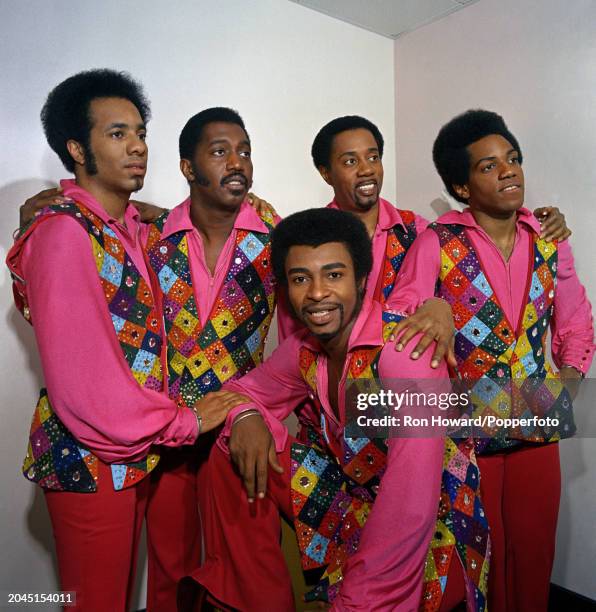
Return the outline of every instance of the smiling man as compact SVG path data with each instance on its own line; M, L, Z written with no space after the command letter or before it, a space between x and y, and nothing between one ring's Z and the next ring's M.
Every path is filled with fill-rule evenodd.
M531 413L560 418L561 426L551 431L493 431L476 442L481 478L481 493L486 509L493 543L489 581L489 610L502 612L547 610L561 485L558 439L575 431L569 412L570 397L557 379L578 379L588 371L594 351L591 307L576 274L568 241L545 242L540 236L540 226L524 205L525 183L520 145L498 114L483 110L471 110L451 120L439 131L433 150L434 163L450 194L468 207L461 211L452 211L444 215L417 239L406 257L396 286L397 308L406 308L409 299L414 305L437 293L452 304L456 329L455 349L459 373L472 386L472 397L479 415L526 416ZM549 327L552 334L551 349L559 374L554 374L547 358ZM516 397L531 398L519 404Z
M294 609L290 580L279 543L280 513L294 523L304 569L318 569L323 577L308 599L332 603L332 610L417 610L424 590L426 610L438 610L441 604L441 588L432 563L424 569L434 528L443 536L436 558L441 558L445 611L459 601L464 589L461 567L455 560L453 534L437 522L445 441L442 437L380 440L344 437L347 420L346 385L353 379L379 378L438 379L447 376L444 363L434 370L426 360L415 361L384 343L395 325L396 316L385 312L378 302L365 298L366 277L372 266L371 244L364 225L351 214L332 209L314 209L289 216L274 230L272 258L276 278L303 329L284 340L268 360L238 381L227 384L225 388L246 394L252 402L230 411L218 445L209 456L209 506L205 517L206 561L191 577L205 588L213 604L242 611ZM317 419L310 429L308 443L299 443L281 423L297 403L310 397ZM477 514L465 518L486 548L487 535L481 524L481 506L468 499ZM449 457L464 460L471 498L475 464L450 442ZM470 609L482 609L483 596L469 578ZM467 549L477 577L486 571L484 557ZM449 493L464 500L463 481L453 474ZM444 493L442 507L450 505L448 492Z
M325 182L333 188L334 198L327 206L353 213L364 223L373 244L373 266L366 285L367 294L383 305L390 299L405 255L419 233L429 225L428 220L410 210L399 209L381 197L384 175L383 160L384 138L376 125L364 117L348 115L334 119L321 128L314 139L311 150L313 163ZM399 350L418 332L424 333L412 352L414 359L433 346L431 361L434 368L446 354L451 363L455 364L451 347L453 323L449 307L443 300L430 298L408 310L410 316L396 326L395 335L400 340L395 347ZM554 208L536 209L536 215L542 219L544 236L548 239L567 237L569 233L565 225L563 216ZM280 338L291 335L299 325L281 308L278 313ZM306 410L301 416L308 416Z
M23 475L43 488L53 528L62 590L76 592L77 611L127 610L134 584L138 543L150 489L148 474L158 465L160 448L193 444L201 431L206 432L220 424L237 397L225 392L179 407L164 391L165 365L162 361L163 334L159 300L154 293L141 244L138 213L129 203L130 193L142 188L147 164L146 126L150 109L140 86L127 75L109 70L94 70L72 76L52 90L41 113L47 141L76 179L60 182L69 202L45 208L17 240L6 259L14 278L15 302L27 320L33 324L47 388L42 390L33 419ZM149 534L149 564L155 563Z

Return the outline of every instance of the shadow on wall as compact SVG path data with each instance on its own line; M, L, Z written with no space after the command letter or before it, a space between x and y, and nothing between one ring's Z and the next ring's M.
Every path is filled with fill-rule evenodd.
M19 207L29 197L36 194L41 190L57 186L51 180L31 178L10 183L0 188L0 200L6 212L0 218L0 244L3 264L7 253L13 243L13 234L18 227L19 221ZM7 329L17 337L23 351L29 358L29 370L33 375L38 389L43 385L43 377L39 360L34 336L30 326L11 303L6 315L5 322ZM0 285L5 295L11 293L11 279L7 268L2 264L2 272L0 276Z
M448 202L441 198L436 198L428 205L435 213L439 217L444 214L452 210Z
M3 394L12 393L11 400L6 405L13 405L15 400L19 400L19 417L25 421L22 429L28 432L29 425L39 388L43 386L43 375L39 359L33 330L16 309L12 302L11 279L4 262L7 252L13 244L13 233L19 223L19 207L26 199L42 190L57 185L45 179L31 178L10 183L0 187L0 201L5 212L0 218L0 250L2 257L0 280L2 294L1 299L6 304L3 335L16 337L20 353L27 355L26 372L16 372L10 365L10 358L6 355L7 366L4 370L6 379L2 381ZM39 548L51 560L54 584L58 586L58 571L50 520L46 508L43 491L38 486L31 484L28 509L22 514L23 530L28 532ZM3 457L3 461L18 470L26 449L26 437L16 443L18 456ZM13 448L13 444L5 444L4 448ZM22 397L14 397L15 390Z

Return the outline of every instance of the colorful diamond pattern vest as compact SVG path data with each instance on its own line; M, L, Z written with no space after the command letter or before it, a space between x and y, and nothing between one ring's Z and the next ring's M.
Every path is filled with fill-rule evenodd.
M163 308L168 345L169 395L181 405L191 406L208 392L219 390L226 381L243 376L262 361L264 342L275 307L275 290L271 262L270 233L238 230L232 263L207 323L202 327L197 309L189 263L187 234L182 231L163 238L159 237L167 216L163 216L152 230L148 246L149 262L159 281L163 294ZM273 215L265 214L260 217L270 231L274 228Z
M8 254L13 262L21 251L26 240L39 224L57 214L69 215L77 221L88 234L106 302L122 352L134 378L143 387L159 391L163 389L163 375L161 359L162 342L159 313L156 309L151 289L137 269L115 233L98 217L80 203L69 203L46 208L22 234ZM75 439L52 410L46 390L42 389L33 417L27 454L22 468L25 477L46 489L77 492L92 492L97 490L98 469L97 458ZM113 485L116 490L133 486L155 468L159 459L158 453L150 453L146 459L133 463L111 465ZM19 277L13 274L15 301L25 318L31 322L27 301L26 286Z
M364 436L343 439L341 448L330 442L323 413L317 401L321 422L320 431L310 429L309 444L293 443L291 451L291 489L294 524L304 569L324 568L320 583L304 597L309 601L334 601L342 581L342 569L347 559L357 550L361 533L374 502L386 465L387 443L386 439L370 439ZM486 591L490 551L488 526L479 496L479 475L472 442L446 439L440 501L435 532L430 545L425 566L424 587L420 609L429 612L439 609L454 551L458 555L465 569L469 592L475 600L468 603L468 609L483 611L486 606ZM348 381L370 385L378 376L377 369L382 347L352 352L348 369ZM317 397L316 378L317 354L303 347L300 352L300 368L304 379ZM384 324L383 335L386 341L400 317L386 311L383 315Z
M517 329L507 319L463 226L434 224L430 226L438 235L441 249L441 267L438 295L451 304L456 328L455 346L459 372L463 379L472 382L472 402L475 407L474 416L482 415L509 418L551 417L560 420L557 428L530 426L507 432L503 429L486 427L476 442L478 453L494 452L520 444L521 440L532 442L554 442L575 432L570 396L545 359L547 335L556 287L557 246L535 236L532 244L530 272L528 282L528 298Z
M397 275L407 251L415 239L417 235L415 223L415 215L412 211L406 210L398 210L404 224L405 228L398 224L389 230L387 238L385 260L383 264L382 275L382 288L381 295L379 296L381 304L384 304L393 289Z

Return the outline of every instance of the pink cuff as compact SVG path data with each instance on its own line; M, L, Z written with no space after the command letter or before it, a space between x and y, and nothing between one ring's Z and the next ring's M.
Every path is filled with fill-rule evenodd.
M561 351L557 359L557 364L560 368L566 365L571 366L579 370L582 374L586 375L591 366L595 350L594 346L583 349L571 348Z
M188 444L194 444L198 437L198 426L196 416L190 408L185 407L180 410L178 417L160 434L156 440L156 444L167 446L176 447Z
M259 412L270 432L275 442L276 452L282 452L286 444L288 436L288 432L286 427L266 410L254 403L246 403L235 407L228 414L223 429L218 437L217 444L224 453L229 454L229 450L228 445L231 434L232 426L237 416L250 410L255 410Z

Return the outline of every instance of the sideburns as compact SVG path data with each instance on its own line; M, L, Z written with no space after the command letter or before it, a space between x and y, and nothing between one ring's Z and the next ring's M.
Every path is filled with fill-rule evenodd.
M195 163L191 159L191 165L193 172L195 176L195 179L198 184L203 187L210 187L210 181L206 177L202 175Z

